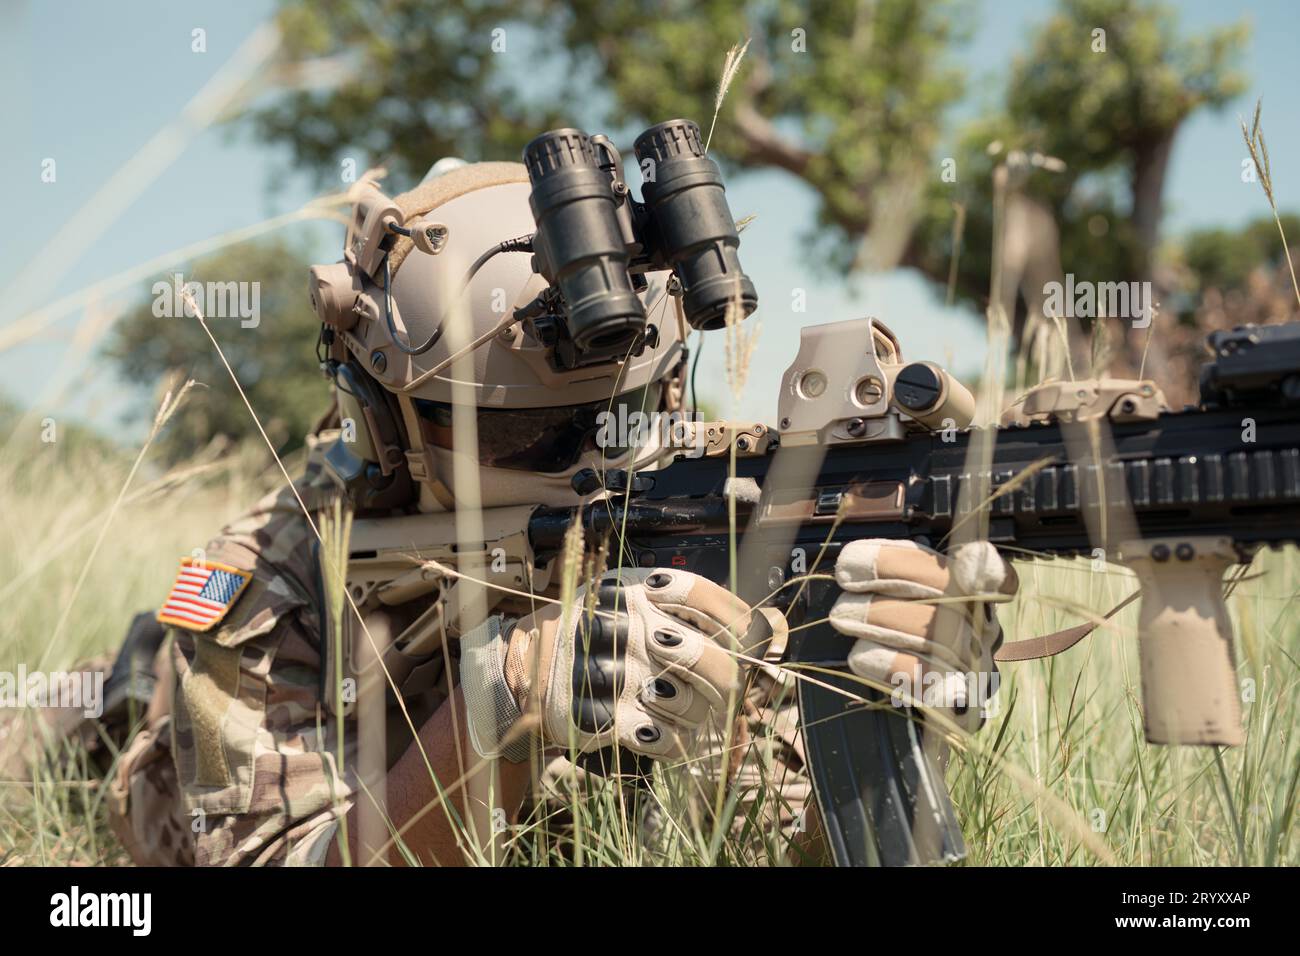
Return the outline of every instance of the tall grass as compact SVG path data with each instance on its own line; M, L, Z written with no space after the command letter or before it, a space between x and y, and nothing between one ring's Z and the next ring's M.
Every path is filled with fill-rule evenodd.
M1288 241L1281 221L1273 187L1272 170L1261 121L1262 99L1257 101L1251 126L1248 130L1245 121L1241 120L1241 130L1256 172L1257 178L1265 194L1278 229L1288 267L1298 301L1300 301L1300 283L1297 279Z
M1228 601L1236 625L1239 678L1253 683L1253 701L1246 703L1247 744L1231 750L1150 747L1142 739L1135 633L1136 607L1127 609L1087 640L1054 660L1005 665L999 709L968 750L955 752L947 774L969 847L968 863L983 865L1090 865L1101 860L1075 833L1083 826L1123 865L1300 864L1294 819L1299 769L1300 630L1294 597L1300 592L1300 564L1293 549L1263 554ZM84 563L131 465L130 458L92 446L73 448L42 444L35 434L0 466L6 520L0 523L0 582L8 583L0 642L0 671L46 660L51 669L114 650L134 612L157 606L170 584L177 558L197 547L277 479L253 453L174 485L143 475L135 493L128 493L87 571L58 647L47 647L53 626L72 594ZM662 767L649 791L638 794L564 768L547 775L554 800L534 800L503 841L501 862L514 865L769 865L801 860L775 823L782 799L774 786L729 784L719 810L713 777L699 761ZM0 788L0 859L9 864L126 862L106 827L101 787L75 747L41 770L35 783L6 782ZM1117 603L1136 587L1127 571L1080 561L1021 562L1022 592L1000 615L1011 640L1055 630ZM741 743L763 760L764 740Z
M1089 853L1041 817L1042 798L997 769L1001 761L1029 772L1036 784L1060 799L1094 831L1122 864L1199 866L1296 864L1300 851L1292 835L1300 760L1296 731L1300 723L1300 628L1292 606L1298 583L1296 551L1290 548L1257 556L1253 569L1257 575L1236 588L1227 602L1235 625L1238 673L1245 695L1246 744L1240 748L1155 747L1143 741L1136 645L1137 604L1127 607L1085 641L1057 658L1003 665L1004 682L998 714L980 734L985 752L963 753L948 775L970 850L969 862L982 865L1083 864L1093 862ZM1134 576L1124 570L1080 560L1021 563L1022 593L999 615L1011 638L1047 633L1084 620L1083 610L1113 607L1138 588Z
M1232 750L1151 747L1143 741L1136 653L1136 607L1126 608L1066 655L1004 668L1002 694L986 728L953 753L947 775L969 848L968 863L980 865L1149 865L1296 864L1300 856L1293 834L1300 760L1297 740L1300 637L1293 602L1300 589L1296 551L1263 554L1231 597L1247 731L1246 745ZM4 601L0 671L26 666L60 669L116 649L134 613L160 604L177 564L264 491L283 482L285 468L266 469L265 449L253 447L171 478L151 473L147 449L136 459L97 442L42 441L38 424L24 418L13 432L1 426L0 596ZM661 764L648 788L637 790L552 762L529 806L492 849L492 861L511 865L781 865L806 861L780 824L794 813L775 784L772 738L744 739L729 725L709 730L723 753ZM0 864L103 864L127 862L106 826L103 789L81 745L66 742L33 768L32 779L0 780ZM1094 618L1136 589L1128 571L1081 560L1021 563L1022 592L1000 615L1011 639L1021 639ZM990 311L992 345L980 420L994 421L1001 409L1008 317L996 306ZM729 320L726 376L734 391L742 389L754 341ZM1253 130L1243 130L1271 203L1272 182L1257 109ZM709 138L748 44L729 51L720 81ZM571 554L561 597L572 606L577 560ZM734 749L756 772L733 776L724 771ZM959 209L954 229L954 270L963 214ZM444 781L434 781L438 804L445 802ZM467 831L462 845L482 845Z
M0 596L4 610L0 633L0 671L14 672L19 665L55 671L116 651L134 614L157 608L170 588L179 559L204 546L222 525L242 513L268 486L258 475L265 462L249 451L218 462L199 462L180 473L161 475L146 455L140 475L127 487L134 457L55 425L54 442L44 442L39 420L10 435L15 415L0 423L0 441L8 439L0 470ZM0 862L40 864L121 862L126 858L106 829L101 787L81 748L68 744L34 769L35 780L0 779ZM0 710L0 725L15 720L14 732L26 732L31 714L25 711Z

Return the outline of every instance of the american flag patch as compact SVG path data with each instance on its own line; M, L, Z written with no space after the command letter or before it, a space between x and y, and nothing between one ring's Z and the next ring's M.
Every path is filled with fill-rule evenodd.
M160 622L177 625L196 631L207 631L224 617L253 576L249 573L223 564L186 558L181 560L176 580L157 618Z

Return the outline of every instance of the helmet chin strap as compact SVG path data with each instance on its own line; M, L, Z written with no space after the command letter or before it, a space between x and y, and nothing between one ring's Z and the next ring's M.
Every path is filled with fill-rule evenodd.
M405 428L409 447L407 455L408 465L419 490L418 507L421 512L454 511L454 497L449 487L441 480L432 447L425 443L419 430L419 417L410 398L398 392L396 398Z
M689 357L689 353L684 351L682 357L665 378L662 401L664 412L671 413L684 411L686 393Z

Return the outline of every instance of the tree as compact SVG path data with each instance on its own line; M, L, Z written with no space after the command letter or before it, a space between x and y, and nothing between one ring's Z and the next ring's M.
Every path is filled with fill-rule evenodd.
M207 303L208 323L278 452L285 453L301 445L303 437L328 405L329 393L313 351L320 326L306 294L307 261L293 246L281 240L265 240L232 246L181 271L184 280L223 285ZM196 318L186 315L176 293L174 274L160 275L148 294L117 325L104 352L126 379L153 386L171 376L195 379L202 387L192 391L157 441L165 458L173 461L193 454L216 435L235 440L259 435L230 376ZM242 314L230 305L241 290L245 307ZM232 290L227 283L247 284Z
M1246 88L1243 76L1233 68L1249 29L1243 24L1213 30L1202 36L1179 39L1174 11L1165 5L1134 0L1065 0L1060 13L1049 21L1036 38L1030 55L1015 64L1008 94L1008 111L1013 124L1036 139L1040 150L1068 159L1075 180L1088 173L1119 173L1125 181L1137 270L1146 271L1160 233L1161 201L1171 146L1181 125L1197 108L1222 106Z
M1066 165L1063 172L1033 172L1019 189L1019 195L1044 209L1055 223L1060 242L1030 244L1042 262L1027 265L1035 273L1065 270L1092 281L1152 280L1160 238L1161 206L1170 149L1182 124L1198 109L1220 107L1244 89L1244 79L1234 66L1248 32L1244 25L1229 26L1192 38L1179 38L1175 14L1165 5L1144 0L1063 0L1059 12L1047 21L1012 67L1003 114L974 123L964 131L957 153L957 166L962 172L959 189L930 188L930 212L911 249L909 258L925 273L936 277L949 261L951 245L943 212L951 201L961 201L967 212L957 284L959 294L979 302L989 289L989 252L993 242L990 142L1060 158Z
M547 4L534 0L447 0L434 6L419 0L311 0L282 0L278 16L286 57L295 62L336 56L342 60L348 79L329 90L302 89L287 93L252 115L254 127L265 140L289 144L298 168L313 172L319 182L337 189L341 174L348 183L353 164L381 163L398 178L416 182L436 159L453 154L474 160L517 158L523 145L541 130L560 124L561 110L554 105L531 102L525 89L532 73L522 69L513 81L502 71L502 63L521 60L525 36L548 18Z
M256 115L261 135L292 147L296 160L325 180L337 175L341 161L359 151L414 179L435 159L450 152L474 159L514 158L531 135L559 122L598 122L626 132L677 114L708 120L725 51L746 37L751 41L712 144L713 155L738 169L780 168L810 184L818 197L818 254L843 270L857 264L914 266L936 281L947 280L952 200L964 201L968 212L966 249L987 249L991 238L988 145L994 132L1006 144L1059 156L1069 164L1064 177L1027 186L1060 220L1067 261L1103 265L1106 276L1146 275L1159 233L1160 202L1171 143L1184 119L1203 106L1220 106L1243 87L1232 66L1246 33L1240 25L1181 40L1171 9L1148 0L1066 0L1012 66L1004 114L972 124L960 138L957 184L945 181L936 151L946 109L963 95L962 76L947 57L973 7L971 2L907 0L735 3L730 0L665 0L652 8L624 0L525 1L459 0L431 10L419 0L311 2L283 0L280 15L291 56L349 55L354 78L331 90L295 92ZM980 303L988 291L987 261L976 254L959 271L959 294ZM1096 188L1106 176L1124 180L1123 189ZM577 104L604 104L592 115L576 116Z
M814 241L799 244L828 268L912 266L937 283L947 283L954 258L954 203L964 208L953 294L981 309L988 300L993 231L991 182L995 168L1013 148L1059 157L1068 164L1061 174L1031 169L1014 180L1008 208L1017 215L1020 294L1065 268L1086 279L1120 281L1151 276L1168 154L1181 124L1198 109L1220 105L1242 88L1233 64L1246 31L1237 26L1182 40L1170 9L1149 0L1065 0L1011 67L1003 109L962 126L942 156L947 112L963 95L963 77L949 57L976 5L974 0L826 0L813 4L788 0L663 0L653 5L619 0L419 0L281 0L279 15L287 57L296 62L328 57L348 67L345 78L332 87L289 91L254 110L250 119L262 139L289 147L297 167L334 189L369 165L384 164L398 183L416 182L436 158L516 159L526 141L551 126L580 125L607 130L621 142L649 123L684 114L708 127L725 54L748 37L749 44L713 132L710 153L732 172L779 168L810 185L816 201ZM231 322L216 325L240 376L254 386L255 407L277 411L286 444L310 422L318 394L310 352L316 328L301 292L304 263L283 247L273 256L252 245L202 266L211 275L263 274L267 301L283 299L267 332L246 336ZM193 323L154 320L145 308L124 326L112 350L129 376L151 378L168 369L193 367L213 391L175 429L243 434L243 414Z
M936 170L933 154L946 109L963 95L962 74L948 61L949 46L963 38L957 27L973 9L970 3L887 0L870 4L852 2L752 4L747 12L728 2L666 4L665 16L647 17L635 5L586 0L576 4L564 35L571 50L605 77L615 101L614 114L650 123L675 115L695 115L712 107L725 50L744 36L751 38L740 74L730 88L713 146L715 154L740 169L780 168L804 180L818 195L816 255L845 270L859 264L885 269L897 264L917 219L921 186Z
M1271 217L1262 217L1254 220L1239 230L1213 228L1196 230L1185 237L1172 250L1176 263L1184 267L1183 289L1198 296L1211 288L1227 293L1244 288L1255 271L1262 267L1270 269L1284 265L1284 253L1278 236L1277 225ZM1281 215L1282 226L1288 238L1300 236L1300 215Z
M717 159L740 169L781 168L808 182L819 196L817 235L829 238L817 251L844 268L861 258L859 244L870 226L881 224L878 263L886 266L911 232L919 186L927 174L945 109L962 95L961 76L945 58L970 2L907 0L796 2L789 0L743 6L731 0L666 0L651 7L626 0L525 0L513 3L469 0L438 4L436 11L420 0L310 2L283 0L280 15L289 54L295 57L350 56L354 78L332 89L293 93L256 114L254 123L265 138L290 145L297 162L325 181L336 178L342 162L360 152L408 180L417 179L437 157L453 153L469 159L517 159L525 142L550 126L588 123L625 135L673 116L688 116L708 126L724 57L731 46L751 38L739 77L732 86L710 150Z

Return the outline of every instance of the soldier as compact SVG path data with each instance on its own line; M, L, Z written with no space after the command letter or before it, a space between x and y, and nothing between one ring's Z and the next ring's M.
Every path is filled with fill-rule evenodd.
M554 343L504 319L546 288L523 255L496 255L461 289L464 261L417 251L439 237L399 235L385 252L383 293L320 266L313 281L317 307L341 315L322 342L335 388L335 409L309 441L305 474L234 522L182 567L154 625L140 621L120 660L154 658L155 683L142 728L116 763L109 783L112 825L137 863L185 865L401 863L404 849L426 864L489 858L494 809L512 814L533 790L545 761L583 755L662 760L699 759L739 783L776 788L783 832L816 832L801 819L808 795L787 672L779 666L781 621L705 579L675 567L611 571L589 560L570 605L563 604L564 555L536 567L508 563L521 580L475 587L488 565L432 566L421 557L465 539L509 538L493 522L537 505L578 505L605 494L572 482L581 468L652 470L672 458L653 432L646 444L597 442L599 413L682 411L686 329L664 273L652 274L640 294L654 332L623 360L566 370L547 360ZM834 571L843 593L831 620L854 644L852 670L886 687L899 674L917 681L930 672L990 671L999 633L989 603L917 603L942 595L1013 594L1016 575L988 545L971 545L952 561L916 544L862 540L846 548ZM480 250L533 231L527 172L517 163L482 163L453 167L394 200L402 222L436 222L451 249ZM355 513L345 596L331 577L331 533L320 520L341 497ZM383 537L414 555L403 568L368 575L368 540ZM377 345L345 317L351 309L393 337ZM367 255L364 208L347 238L350 255ZM946 713L967 730L978 727L977 708ZM765 661L745 652L767 638ZM345 679L360 682L357 695L341 694ZM385 822L377 829L363 819L371 808ZM364 205L371 211L384 205L376 190ZM739 708L734 734L718 734ZM346 597L340 619L329 606Z

